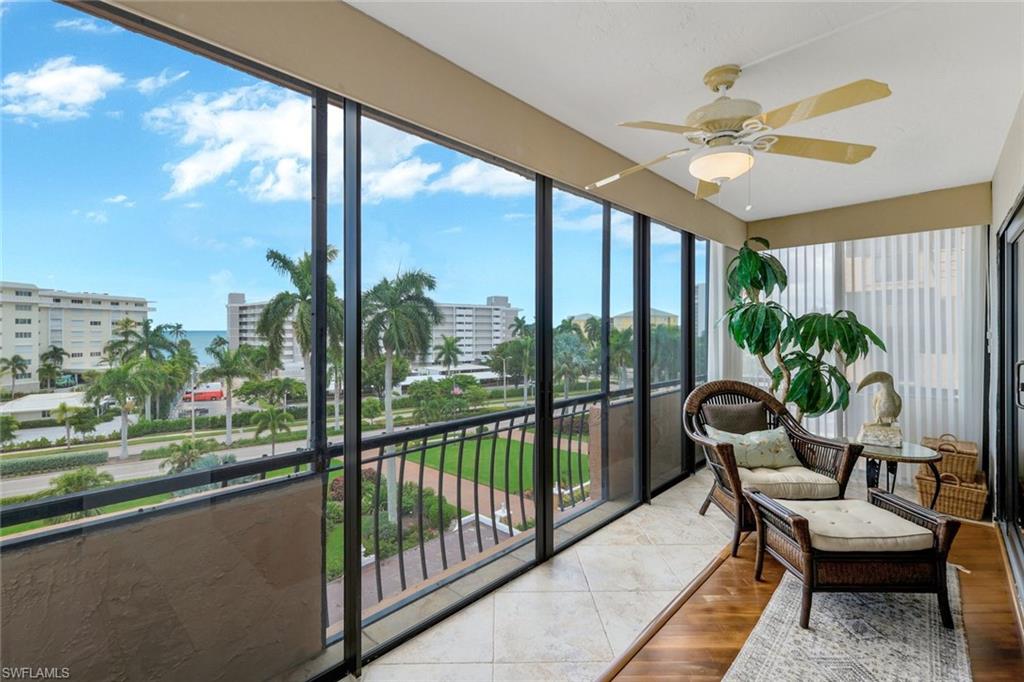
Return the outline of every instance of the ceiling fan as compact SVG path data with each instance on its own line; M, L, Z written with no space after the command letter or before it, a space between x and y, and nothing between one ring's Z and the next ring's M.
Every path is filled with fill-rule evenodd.
M704 82L714 94L721 94L717 99L690 112L683 124L642 121L623 122L620 126L681 134L692 146L671 151L645 163L633 166L587 186L587 190L596 189L662 162L693 152L688 171L699 181L694 198L704 199L718 193L723 182L737 178L750 170L755 162L754 152L777 154L848 164L854 164L869 158L875 150L874 146L811 138L778 135L773 132L786 125L860 105L889 96L891 91L887 84L868 79L862 79L767 112L754 100L728 98L724 93L732 87L741 73L740 66L731 64L716 67L705 73Z

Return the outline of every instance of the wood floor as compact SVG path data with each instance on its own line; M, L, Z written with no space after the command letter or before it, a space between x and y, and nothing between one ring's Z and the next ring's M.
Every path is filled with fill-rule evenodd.
M753 580L754 539L750 537L742 544L739 557L725 560L664 625L629 661L614 679L621 680L717 680L722 677L741 648L782 577L782 567L768 556L765 561L764 582L758 583ZM996 530L992 526L964 523L955 542L949 560L972 571L960 574L965 626L974 680L1024 680L1024 651Z

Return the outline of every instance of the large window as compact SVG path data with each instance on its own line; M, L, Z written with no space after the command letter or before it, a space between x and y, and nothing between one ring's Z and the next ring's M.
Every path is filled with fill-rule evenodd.
M683 474L682 393L681 381L683 361L683 348L681 334L683 276L683 235L678 231L653 222L650 228L650 287L651 293L650 318L650 352L651 394L650 404L651 476L654 488Z

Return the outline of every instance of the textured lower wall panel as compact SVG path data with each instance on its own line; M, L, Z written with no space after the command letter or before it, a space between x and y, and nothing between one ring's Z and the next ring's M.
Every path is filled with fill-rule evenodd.
M5 551L0 558L2 597L0 656L4 666L69 667L73 680L257 680L269 678L319 653L321 642L321 593L320 480L311 478L172 513L163 514L40 545Z

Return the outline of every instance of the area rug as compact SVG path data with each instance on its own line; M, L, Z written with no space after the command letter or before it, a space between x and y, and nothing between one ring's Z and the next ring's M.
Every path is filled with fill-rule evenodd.
M932 680L946 682L971 681L972 677L964 629L957 570L948 570L949 596L955 626L952 631L942 627L936 596L919 594L843 593L814 593L809 630L800 629L801 581L787 572L724 679L733 682L769 681L892 682Z

